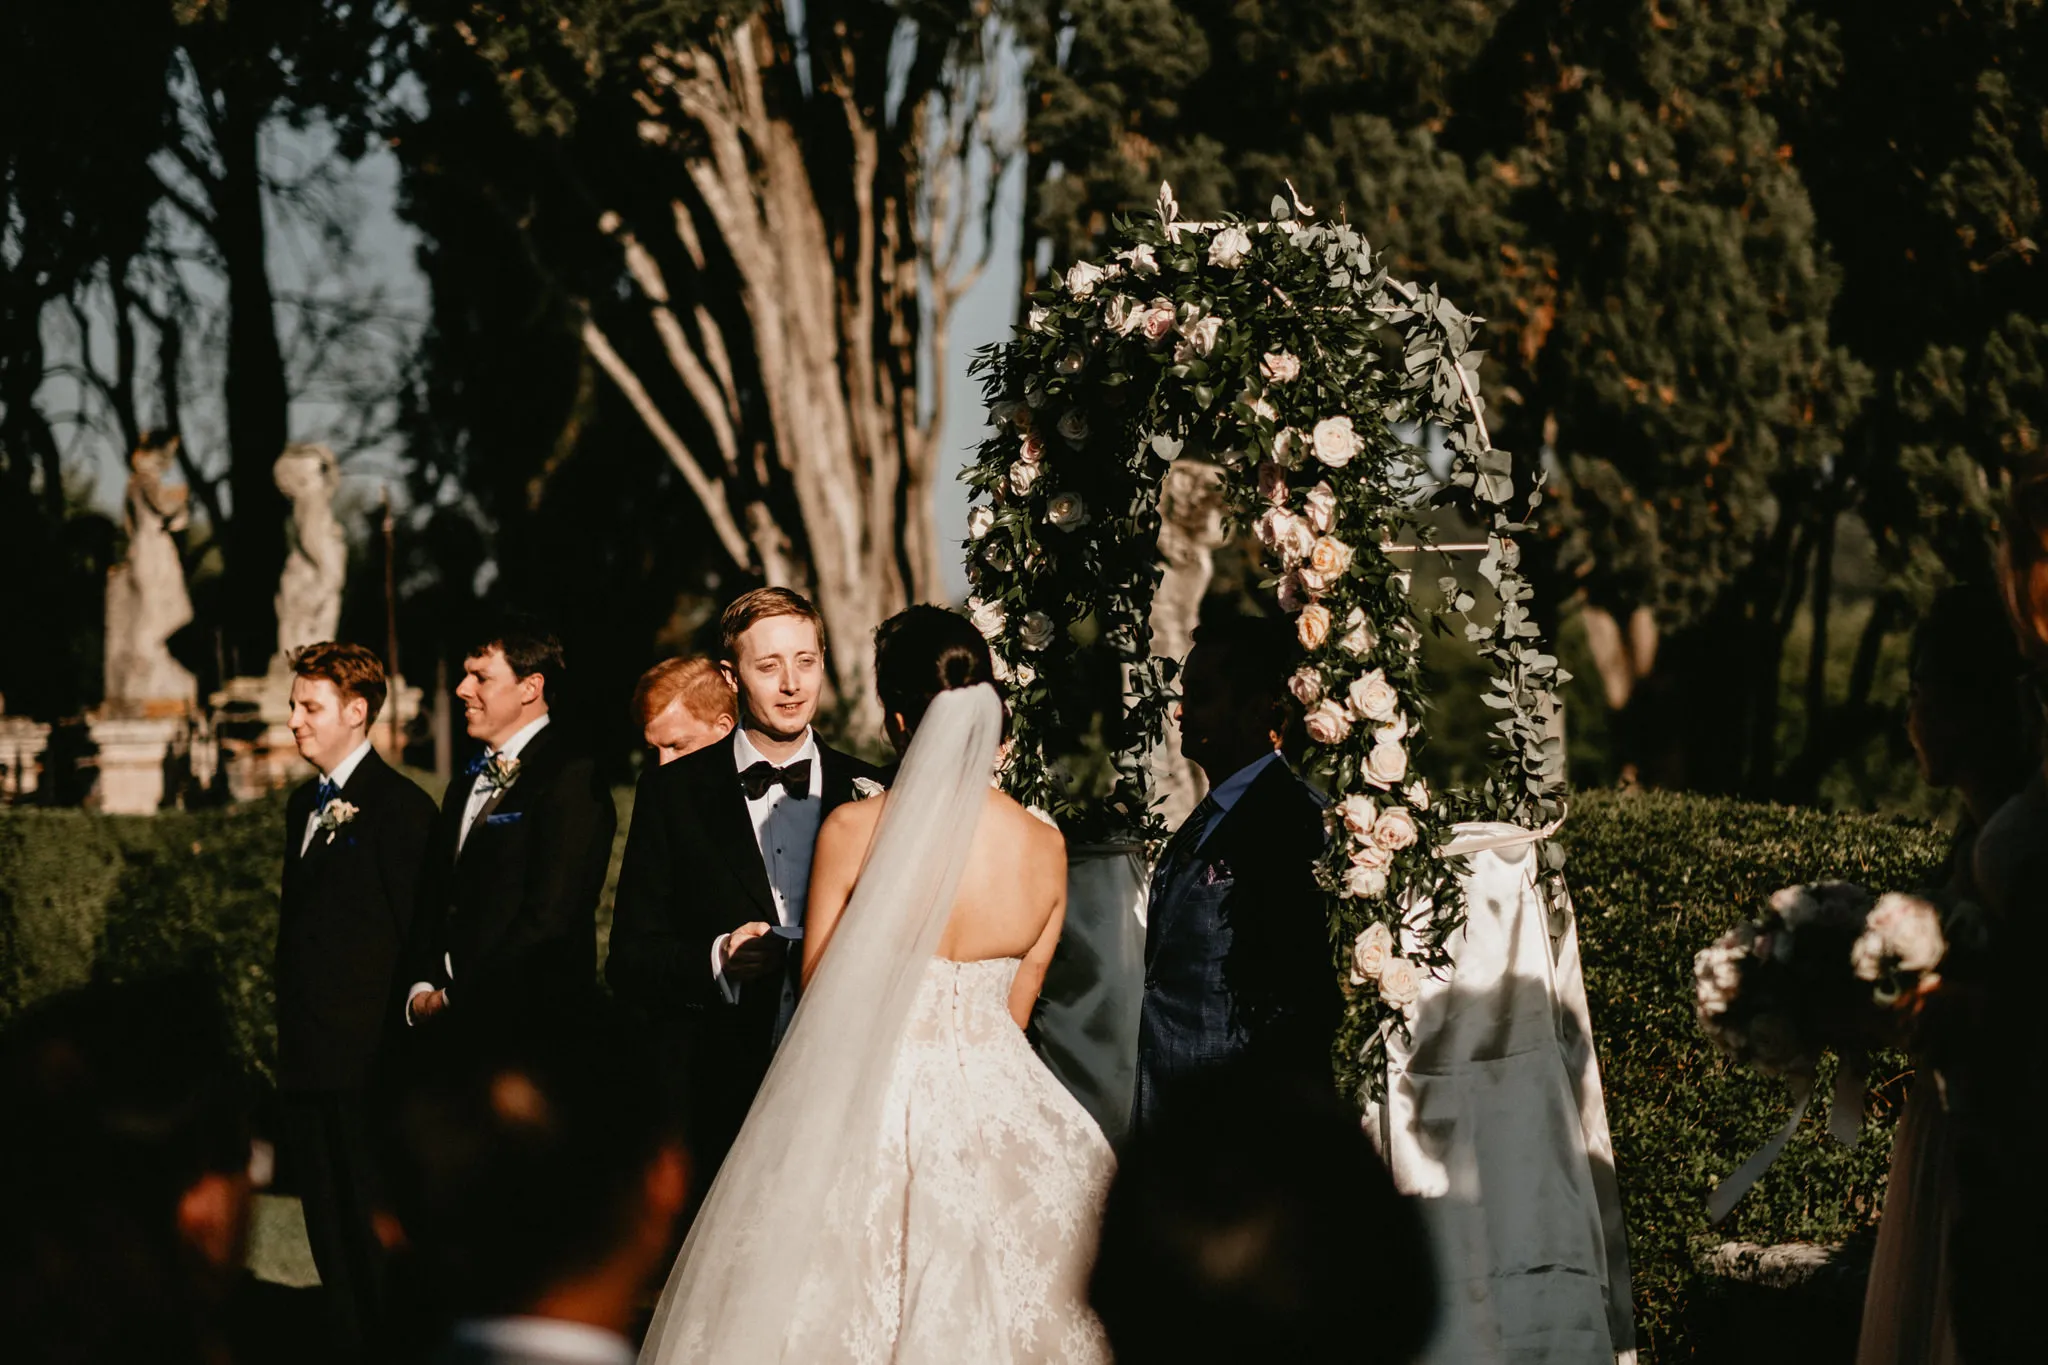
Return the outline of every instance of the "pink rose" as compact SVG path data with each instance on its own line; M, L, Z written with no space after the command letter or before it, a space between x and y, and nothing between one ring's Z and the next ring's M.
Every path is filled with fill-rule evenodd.
M1390 807L1381 813L1372 833L1372 837L1379 846L1390 851L1398 851L1412 846L1418 841L1418 833L1413 818L1404 807Z
M1368 752L1364 765L1363 776L1367 782L1386 790L1400 783L1406 774L1407 760L1405 748L1398 742L1381 741L1374 744Z
M1421 974L1412 961L1399 957L1392 957L1383 964L1379 977L1379 993L1382 1000L1398 1009L1405 1011L1419 1000L1421 989Z
M1277 601L1283 612L1291 614L1301 609L1310 599L1302 582L1300 574L1294 570L1288 570L1282 576L1276 590Z
M1327 699L1308 710L1304 723L1310 738L1319 745L1330 746L1341 742L1349 733L1351 722L1343 707L1334 701Z
M1389 722L1397 715L1399 698L1398 693L1386 679L1383 670L1374 669L1353 682L1348 691L1348 698L1355 714L1361 719L1379 722Z
M1348 416L1338 416L1323 419L1316 424L1311 435L1315 456L1324 464L1334 468L1344 466L1360 452L1361 443Z
M1331 809L1338 821L1353 835L1361 839L1370 835L1377 823L1377 811L1371 798L1360 794L1353 794L1337 802Z
M1333 523L1336 504L1336 497L1333 487L1326 481L1321 481L1307 495L1305 509L1306 519L1318 534L1328 533Z
M1365 840L1355 843L1349 855L1350 865L1385 869L1391 866L1393 856L1389 850L1377 843L1370 840Z
M1345 894L1350 897L1360 899L1373 899L1384 895L1388 885L1388 877L1383 869L1352 866L1346 869L1343 882Z
M1312 602L1303 608L1298 619L1297 628L1300 642L1305 649L1318 649L1327 641L1330 627L1330 614L1327 608ZM1325 701L1322 706L1342 710L1342 706L1333 701ZM1344 729L1348 732L1350 722L1346 717Z
M1043 468L1041 464L1026 460L1020 460L1011 466L1009 472L1009 484L1012 491L1017 497L1026 496L1039 479Z
M1377 979L1394 949L1392 936L1386 925L1375 922L1357 936L1352 953L1351 980L1354 985Z
M1299 704L1305 707L1311 706L1321 700L1323 693L1320 673L1312 667L1304 666L1296 671L1290 678L1288 686L1291 693Z
M1042 461L1045 449L1042 439L1034 433L1026 433L1020 444L1020 458L1028 463L1037 464Z
M1284 351L1264 354L1261 364L1262 375L1268 382L1277 383L1289 382L1297 378L1300 372L1300 361L1293 355Z
M1176 311L1171 301L1161 298L1152 301L1143 312L1139 327L1148 342L1156 344L1164 341L1173 331L1176 321Z
M1317 573L1332 581L1342 576L1351 564L1353 552L1350 546L1341 540L1325 535L1316 539L1307 558L1309 567Z

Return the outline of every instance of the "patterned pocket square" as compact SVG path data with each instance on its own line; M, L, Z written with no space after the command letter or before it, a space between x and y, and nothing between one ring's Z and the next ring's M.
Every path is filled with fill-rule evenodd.
M523 819L525 812L521 811L494 813L485 816L485 824L494 826L507 825L515 823Z
M1234 872L1227 861L1219 860L1205 867L1201 884L1207 886L1226 884L1234 880Z

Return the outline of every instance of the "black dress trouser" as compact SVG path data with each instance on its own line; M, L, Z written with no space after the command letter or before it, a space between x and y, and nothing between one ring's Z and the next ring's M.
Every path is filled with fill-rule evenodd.
M376 1194L375 1168L365 1098L359 1091L285 1093L281 1097L283 1157L302 1201L309 1244L321 1279L324 1308L335 1360L359 1360L381 1323L384 1305L383 1254L372 1225Z

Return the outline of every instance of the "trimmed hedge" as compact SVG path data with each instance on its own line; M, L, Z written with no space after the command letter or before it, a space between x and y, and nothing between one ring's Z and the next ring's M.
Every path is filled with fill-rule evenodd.
M1736 1071L1709 1048L1691 1013L1693 953L1783 884L1839 877L1879 888L1906 888L1929 882L1946 849L1946 837L1925 826L1688 796L1585 793L1576 798L1564 841L1631 1240L1639 1340L1646 1361L1685 1361L1713 1309L1696 1263L1705 1250L1724 1240L1839 1242L1869 1232L1879 1205L1896 1107L1904 1096L1904 1065L1880 1058L1866 1137L1853 1151L1824 1141L1818 1112L1722 1229L1707 1229L1703 1201L1714 1184L1767 1138L1789 1112L1785 1084ZM282 797L222 811L137 818L35 810L0 811L0 1023L28 1002L99 975L119 978L192 965L218 979L251 1062L267 1075L274 1055L272 968ZM631 791L621 791L620 845L629 823ZM600 941L610 929L610 885L600 912Z
M1928 885L1947 852L1947 836L1923 825L1682 795L1591 793L1576 798L1564 836L1592 1014L1630 1237L1638 1337L1646 1361L1683 1361L1721 1325L1712 1320L1726 1309L1696 1267L1705 1251L1722 1242L1851 1241L1872 1231L1880 1205L1895 1119L1909 1078L1902 1058L1874 1058L1864 1137L1853 1150L1826 1138L1824 1106L1817 1100L1785 1153L1720 1228L1708 1229L1704 1206L1709 1191L1790 1117L1787 1084L1737 1069L1709 1046L1693 1014L1692 956L1785 884L1839 878L1882 890ZM1826 1095L1833 1075L1824 1069L1818 1094Z

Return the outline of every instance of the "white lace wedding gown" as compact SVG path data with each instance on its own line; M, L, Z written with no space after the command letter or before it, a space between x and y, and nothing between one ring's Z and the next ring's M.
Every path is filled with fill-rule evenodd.
M1099 1213L1114 1166L1110 1148L1094 1122L1037 1058L1008 1012L1008 997L1019 959L956 962L934 957L926 970L887 1093L867 1172L840 1181L821 1214L822 1235L841 1245L843 1255L814 1258L811 1281L794 1286L787 1360L823 1363L1107 1362L1107 1346L1085 1299Z

